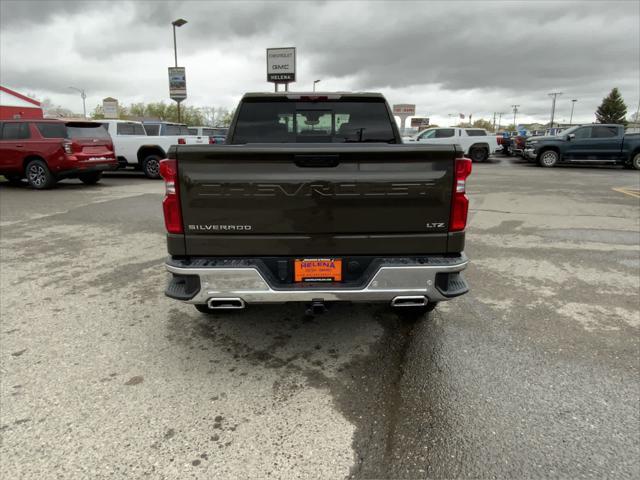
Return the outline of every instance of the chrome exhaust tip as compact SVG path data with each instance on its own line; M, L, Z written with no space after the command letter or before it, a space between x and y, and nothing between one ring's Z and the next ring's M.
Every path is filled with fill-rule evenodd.
M391 306L395 308L410 307L419 307L426 306L429 300L424 296L398 296L393 298L391 302Z
M207 300L207 306L211 309L244 309L246 305L244 301L240 298L219 298L213 297Z

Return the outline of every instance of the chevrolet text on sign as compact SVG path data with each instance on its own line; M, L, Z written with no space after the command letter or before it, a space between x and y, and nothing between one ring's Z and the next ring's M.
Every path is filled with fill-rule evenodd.
M278 83L282 83L295 82L296 51L295 47L290 47L288 48L271 48L267 49L267 81Z

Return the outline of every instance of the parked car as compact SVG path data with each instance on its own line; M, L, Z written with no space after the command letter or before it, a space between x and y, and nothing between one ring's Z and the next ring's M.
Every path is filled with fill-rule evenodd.
M177 144L179 140L186 144L197 144L208 143L208 139L204 136L193 135L185 124L162 121L142 121L148 136L160 136L173 138Z
M240 309L251 303L307 302L310 312L322 311L327 301L384 302L399 311L419 315L434 308L437 303L465 294L469 288L461 273L468 261L463 252L468 205L464 184L471 171L471 160L460 157L460 147L454 144L430 145L417 143L403 144L391 110L381 94L315 93L311 96L290 93L246 94L240 103L225 145L174 145L160 167L167 191L163 203L169 255L166 266L172 276L165 293L169 297L192 304L201 312L210 313L222 309Z
M210 144L217 144L224 143L226 139L228 128L224 127L216 127L197 126L193 127L188 127L189 134L208 138Z
M557 136L530 137L527 141L525 151L525 156L532 161L536 161L541 167L553 167L560 163L592 163L597 162L621 164L628 168L640 169L640 134L625 134L624 125L606 124L594 124L573 127L563 131Z
M131 167L141 171L149 178L159 179L159 161L165 157L170 147L175 144L186 144L186 137L176 136L148 136L145 128L141 122L122 120L100 120L101 124L106 128L112 139L119 168L126 168Z
M508 146L509 154L524 157L524 152L526 144L526 139L528 138L525 132L521 132L511 137L510 136L510 141Z
M45 189L53 187L57 181L66 178L79 178L84 184L95 184L100 180L103 171L117 169L117 161L114 154L112 139L100 123L84 121L65 121L50 119L14 120L0 122L0 173L12 183L20 183L24 177L32 188Z
M456 144L461 146L463 151L467 155L475 162L483 162L487 160L489 156L497 151L498 147L498 142L495 135L490 135L485 129L473 128L439 127L424 130L410 139L407 143L416 142L431 144Z

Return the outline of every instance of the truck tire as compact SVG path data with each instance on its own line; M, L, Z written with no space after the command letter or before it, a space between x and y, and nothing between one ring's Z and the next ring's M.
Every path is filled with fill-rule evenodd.
M210 315L216 314L230 314L233 312L239 312L244 310L242 309L213 309L209 308L206 304L194 304L194 306L199 312Z
M215 313L215 311L211 309L205 304L195 304L194 306L199 312L207 314L211 314Z
M541 167L550 168L556 166L559 160L559 155L557 151L551 150L546 150L541 152L538 158L538 162Z
M633 169L640 170L640 153L636 153L633 158L631 162L631 166Z
M142 170L146 177L152 179L159 179L160 177L159 168L160 156L154 154L150 154L145 157L142 162Z
M396 313L400 319L406 322L413 322L417 321L423 317L428 313L434 310L438 303L439 302L428 302L426 306L412 307L399 307L395 308Z
M476 148L472 148L470 151L470 156L472 161L478 163L487 161L489 154L486 148L476 147Z
M89 185L93 185L97 183L101 180L102 176L102 172L89 172L87 173L79 174L78 177L83 183Z
M46 163L43 160L35 159L28 162L25 168L25 173L27 181L32 188L42 190L51 188L55 185L57 180L53 173L49 169Z

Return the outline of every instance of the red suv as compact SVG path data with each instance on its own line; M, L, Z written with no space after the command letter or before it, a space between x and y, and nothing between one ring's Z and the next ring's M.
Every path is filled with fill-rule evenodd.
M20 183L24 177L34 189L44 189L53 187L58 180L65 178L78 178L86 184L95 184L100 180L103 171L117 169L117 160L115 156L112 141L108 133L100 123L85 121L44 120L12 120L0 121L0 174L5 176L11 183Z

